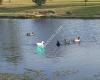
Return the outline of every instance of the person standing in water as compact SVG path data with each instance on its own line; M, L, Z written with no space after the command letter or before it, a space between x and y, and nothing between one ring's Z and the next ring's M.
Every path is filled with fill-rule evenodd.
M56 46L59 47L61 46L61 43L57 40Z

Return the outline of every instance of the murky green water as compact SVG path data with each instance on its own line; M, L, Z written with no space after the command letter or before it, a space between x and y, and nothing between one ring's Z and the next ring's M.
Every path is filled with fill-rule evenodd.
M100 20L98 19L91 20L73 19L39 19L35 20L29 19L0 19L0 72L12 73L20 74L27 73L31 73L29 74L32 78L32 75L35 79L36 80L99 80L100 78ZM45 53L42 55L38 55L36 52L36 45L34 45L38 42L41 42L42 40L46 42L50 37L53 33L54 35L57 29L58 29L60 25L63 25L62 29L58 32L52 40L48 44L45 49ZM64 46L63 41L65 38L70 40L74 38L75 38L76 35L79 35L81 38L81 43L79 44L75 44L65 45ZM58 48L56 45L56 40L58 40L61 42L62 46ZM34 32L35 35L33 36L26 36L27 32L28 34L30 32Z

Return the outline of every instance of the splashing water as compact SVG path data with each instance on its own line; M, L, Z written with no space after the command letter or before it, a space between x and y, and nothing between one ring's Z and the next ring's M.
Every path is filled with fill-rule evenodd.
M36 49L36 53L40 55L43 55L45 51L45 48L40 46L37 46Z
M43 55L45 51L45 48L55 37L63 28L62 24L61 27L60 25L57 29L50 37L46 42L44 46L44 43L43 46L41 46L37 45L36 49L36 53L40 55Z

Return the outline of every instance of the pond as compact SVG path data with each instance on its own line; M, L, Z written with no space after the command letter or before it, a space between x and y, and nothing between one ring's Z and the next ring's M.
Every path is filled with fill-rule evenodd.
M94 20L88 19L0 19L0 73L9 73L22 74L27 73L33 77L37 80L99 80L100 78L100 20L98 19L92 19ZM39 55L36 51L36 43L40 42L43 41L48 42L44 52L43 55ZM66 39L70 40L74 39L77 35L80 36L81 41L80 44L76 44L72 43L68 45L64 45L63 41ZM58 39L62 45L59 47L55 46ZM27 33L32 33L30 32L34 32L34 35L30 36L27 36Z

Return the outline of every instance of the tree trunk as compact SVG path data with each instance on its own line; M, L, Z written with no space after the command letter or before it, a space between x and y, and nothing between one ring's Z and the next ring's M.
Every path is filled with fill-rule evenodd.
M2 4L2 0L0 0L0 6Z
M85 6L87 6L87 4L88 0L85 0Z
M11 0L9 0L9 3L11 3Z

